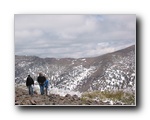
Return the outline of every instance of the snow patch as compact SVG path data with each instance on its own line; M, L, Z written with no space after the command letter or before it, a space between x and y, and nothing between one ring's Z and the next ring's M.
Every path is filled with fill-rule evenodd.
M79 92L68 90L63 89L59 89L55 87L56 88L49 88L50 93L53 94L59 94L60 96L64 96L68 94L72 95L70 96L77 95L79 97L81 97L81 93Z

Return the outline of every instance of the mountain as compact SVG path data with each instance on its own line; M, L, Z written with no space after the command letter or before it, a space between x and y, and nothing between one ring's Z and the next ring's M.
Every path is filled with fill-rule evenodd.
M126 90L130 91L135 92L136 81L135 78L135 45L134 45L127 48L103 55L95 57L85 58L81 58L77 59L73 58L40 58L36 56L21 56L15 55L15 84L18 84L25 83L26 78L29 73L33 78L36 81L39 72L43 72L47 76L50 81L51 85L51 87L61 89L73 91L78 91L82 93L84 92L91 91L99 90L102 91L108 90L109 91L122 90Z

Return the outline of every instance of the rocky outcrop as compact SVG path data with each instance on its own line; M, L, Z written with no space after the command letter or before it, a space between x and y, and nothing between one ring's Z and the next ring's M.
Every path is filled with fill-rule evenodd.
M15 91L15 105L19 105L23 106L30 105L42 105L46 106L57 105L57 106L60 105L84 105L82 106L87 105L113 105L109 102L107 102L92 100L84 100L76 95L71 96L70 94L66 94L64 97L57 94L51 94L47 96L45 95L40 95L36 93L33 94L35 95L28 95L28 91L20 88L17 88L16 86ZM121 105L121 103L116 103L116 105Z

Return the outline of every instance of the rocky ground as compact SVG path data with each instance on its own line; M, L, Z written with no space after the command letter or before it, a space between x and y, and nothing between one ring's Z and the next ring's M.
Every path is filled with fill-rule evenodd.
M92 100L84 100L76 95L71 96L70 94L65 95L64 97L57 94L51 94L47 96L45 95L39 95L38 93L34 93L34 95L33 96L29 95L28 96L28 91L20 88L15 88L15 105L19 105L23 106L30 105L41 105L39 106L44 105L44 106L61 105L72 105L70 106L75 105L84 105L82 106L87 105L112 105L111 103L107 101L107 102ZM121 103L115 103L117 104L112 104L115 105L121 105Z

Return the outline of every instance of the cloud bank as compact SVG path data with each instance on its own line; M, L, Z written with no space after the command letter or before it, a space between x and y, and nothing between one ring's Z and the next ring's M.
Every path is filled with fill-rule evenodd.
M41 57L53 57L57 58L70 57L76 58L96 56L115 51L129 46L135 44L136 40L135 41L136 31L136 15L21 15L17 14L19 15L15 15L15 55L33 55Z

